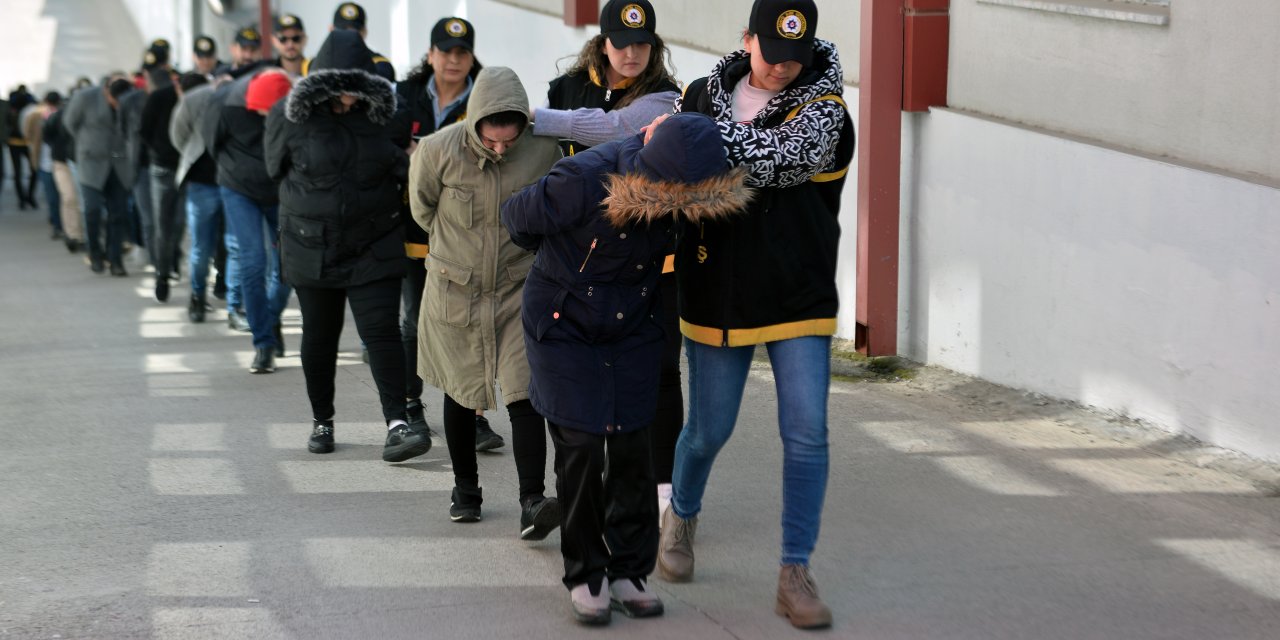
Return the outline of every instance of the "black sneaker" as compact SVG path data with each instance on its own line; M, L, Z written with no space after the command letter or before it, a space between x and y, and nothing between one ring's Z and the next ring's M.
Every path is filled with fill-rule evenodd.
M205 321L206 305L202 296L192 295L190 299L187 312L189 320L194 323L202 323Z
M401 424L389 429L382 456L383 460L389 462L401 462L425 454L431 449L432 443L429 434L425 431L416 429L406 424Z
M104 261L100 258L91 258L89 263L91 271L96 274L102 274L105 270L105 266Z
M332 420L314 420L312 433L308 442L308 450L313 453L320 454L330 453L334 451L334 426Z
M561 510L559 501L556 497L546 498L538 496L522 505L520 539L531 541L543 540L561 524Z
M476 443L475 450L478 452L487 451L503 447L505 442L501 435L495 433L491 428L488 420L483 415L477 415L475 423L476 425Z
M241 309L237 308L228 312L228 326L232 329L241 332L252 332L246 313Z
M212 292L214 297L220 300L225 300L227 289L224 275L220 270L215 277L215 283Z
M437 434L430 428L425 418L425 407L420 399L415 399L408 402L406 408L407 419L410 427L419 431L425 431L429 437L436 438Z
M109 268L110 275L116 277L127 277L128 273L123 264L111 264Z
M451 495L450 517L453 522L468 523L481 521L482 492L481 488L467 489L455 486Z
M154 295L157 301L162 303L168 301L170 290L170 284L166 276L156 275Z
M273 349L269 347L264 347L255 349L255 356L253 361L249 368L250 373L258 374L271 373L275 371L275 365Z
M282 326L281 322L277 322L274 326L273 331L275 343L275 357L285 357L285 349Z

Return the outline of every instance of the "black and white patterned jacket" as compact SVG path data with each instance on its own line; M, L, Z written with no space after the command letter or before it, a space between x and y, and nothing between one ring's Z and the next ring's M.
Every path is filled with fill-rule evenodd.
M748 169L747 185L757 188L757 196L743 214L722 221L686 222L681 226L676 255L682 333L697 342L719 346L739 346L813 335L834 335L838 303L835 274L839 233L838 215L843 176L853 154L853 128L843 101L843 78L836 47L828 41L815 40L813 63L790 85L773 98L749 124L732 121L732 90L750 71L749 53L740 50L723 58L705 80L694 81L676 105L676 111L700 111L712 116L719 126L730 164Z

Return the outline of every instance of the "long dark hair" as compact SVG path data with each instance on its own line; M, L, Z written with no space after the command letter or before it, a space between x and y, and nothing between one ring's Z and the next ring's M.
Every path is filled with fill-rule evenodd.
M679 82L675 78L675 71L670 59L670 52L661 37L654 33L655 42L652 46L647 66L614 108L624 107L640 97L663 90L664 86L668 84L679 86ZM604 51L606 34L597 34L585 44L565 74L572 75L591 73L603 82L607 76L606 71L609 67L608 58Z
M432 47L429 47L428 52L423 55L418 65L411 70L405 78L403 82L412 83L422 83L425 85L426 80L435 72L429 63L429 55ZM468 75L474 80L482 68L481 63L472 51L473 63Z

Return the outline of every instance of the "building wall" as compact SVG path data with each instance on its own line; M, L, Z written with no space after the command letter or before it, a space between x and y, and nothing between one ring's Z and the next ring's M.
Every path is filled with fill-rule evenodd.
M1081 402L1257 456L1280 460L1280 398L1274 378L1280 352L1280 190L951 111L939 109L928 115L910 116L905 131L900 351L912 358L1007 385Z
M1269 0L1171 0L1171 23L1164 27L1080 17L980 3L976 0L952 0L949 106L1094 139L1148 153L1243 174L1272 183L1280 183L1280 121L1274 107L1280 103L1280 40L1274 32L1280 21L1280 2Z

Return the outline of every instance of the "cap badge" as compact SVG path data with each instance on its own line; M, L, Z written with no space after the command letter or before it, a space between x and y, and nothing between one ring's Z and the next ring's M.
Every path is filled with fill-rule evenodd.
M798 39L803 38L807 30L807 22L805 16L798 11L794 10L788 10L780 15L777 22L777 31L780 36L787 39Z
M343 5L340 9L340 15L344 18L350 20L356 20L359 16L359 9L356 5L348 3Z
M643 28L646 23L646 16L642 7L636 4L629 4L623 8L621 18L623 25L629 28Z
M286 15L280 18L280 24L283 26L294 26L297 22L297 18L292 15Z
M207 39L199 39L196 44L196 48L200 51L205 52L211 51L213 47L212 42Z
M460 20L455 19L447 22L444 29L452 36L457 37L464 37L467 33L467 26Z
M156 63L156 55L148 50L144 56L144 63L147 65L152 65Z

